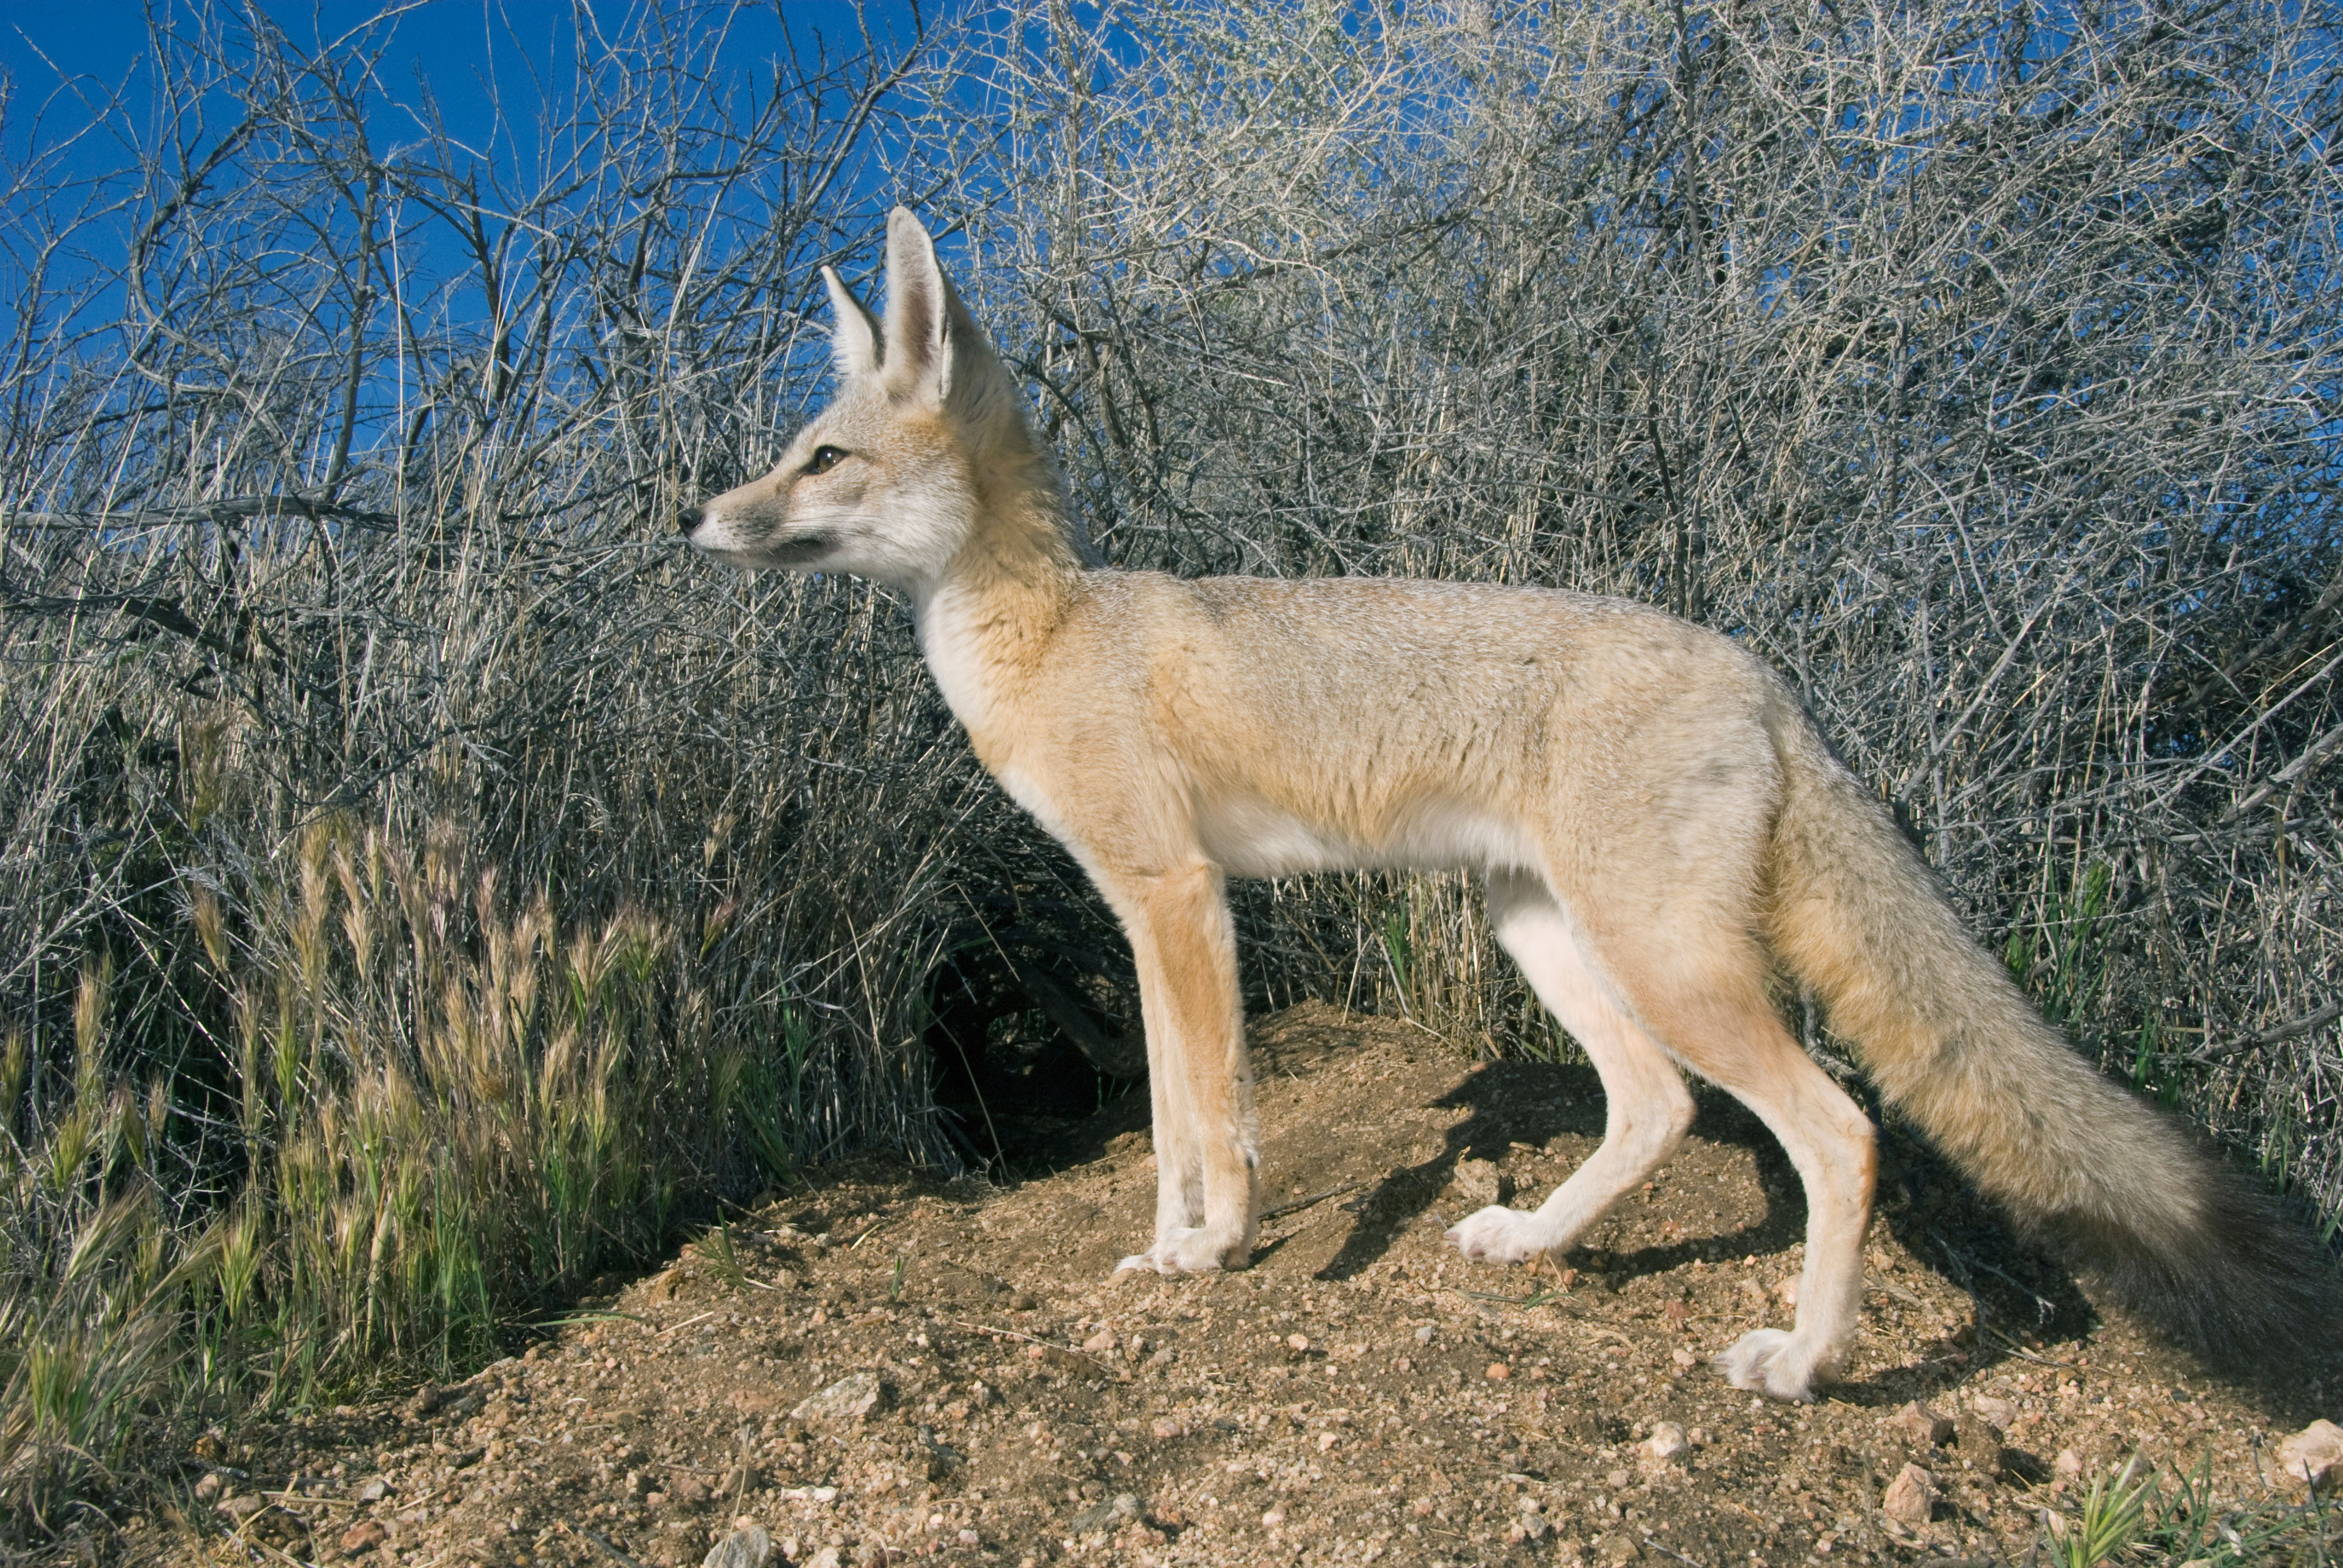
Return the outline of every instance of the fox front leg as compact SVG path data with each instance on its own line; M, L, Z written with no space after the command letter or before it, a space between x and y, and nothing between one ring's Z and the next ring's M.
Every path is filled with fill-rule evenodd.
M1245 1265L1256 1239L1258 1144L1235 965L1234 937L1220 871L1206 863L1161 873L1116 879L1110 892L1131 938L1139 970L1149 1062L1158 1182L1156 1229L1152 1246L1121 1261L1118 1270L1143 1269L1172 1276Z

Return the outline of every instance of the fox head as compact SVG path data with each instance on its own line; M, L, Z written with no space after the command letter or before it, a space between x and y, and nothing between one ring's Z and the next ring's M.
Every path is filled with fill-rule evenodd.
M1016 387L940 267L930 235L907 208L890 214L887 244L888 310L883 324L857 299L832 268L822 271L836 317L832 345L841 385L830 405L797 433L772 472L681 513L679 528L692 548L739 568L853 572L918 594L936 582L967 540L990 492L1009 484L1030 483L1041 461L1024 424Z

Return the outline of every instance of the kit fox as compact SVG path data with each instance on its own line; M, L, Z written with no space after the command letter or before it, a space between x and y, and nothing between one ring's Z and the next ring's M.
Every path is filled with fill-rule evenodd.
M890 219L883 323L827 268L840 388L769 474L687 511L680 525L694 548L736 566L864 574L909 598L928 664L985 765L1092 876L1131 941L1141 995L1159 1183L1152 1244L1121 1265L1174 1274L1243 1265L1257 1238L1257 1138L1224 878L1357 867L1469 868L1484 875L1493 933L1599 1070L1608 1101L1604 1143L1534 1212L1486 1207L1448 1232L1467 1257L1503 1263L1564 1249L1671 1155L1693 1118L1683 1067L1738 1096L1782 1141L1805 1188L1810 1223L1795 1328L1751 1332L1715 1359L1735 1385L1795 1401L1842 1371L1855 1332L1875 1161L1869 1118L1804 1051L1778 1017L1773 985L1783 972L1811 988L1885 1095L1989 1195L2200 1349L2283 1352L2326 1319L2328 1285L2309 1245L2174 1123L2102 1078L2039 1019L2000 966L1977 948L1883 806L1844 768L1780 678L1734 642L1649 608L1584 594L1414 580L1182 578L1100 566L1023 417L1018 389L940 268L928 232L900 207Z

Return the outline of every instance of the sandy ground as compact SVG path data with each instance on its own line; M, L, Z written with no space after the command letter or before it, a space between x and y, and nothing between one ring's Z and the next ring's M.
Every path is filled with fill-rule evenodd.
M456 1388L286 1418L207 1443L181 1500L126 1539L132 1560L439 1564L689 1564L752 1521L789 1563L1625 1563L1761 1568L1811 1562L2021 1561L2089 1480L2137 1452L2243 1502L2284 1493L2274 1442L2318 1416L2343 1417L2343 1376L2312 1366L2283 1390L2247 1391L2209 1379L2128 1322L2097 1317L2067 1275L2022 1249L1916 1145L1887 1139L1863 1337L1849 1377L1813 1406L1771 1404L1728 1387L1706 1361L1752 1326L1788 1323L1805 1208L1779 1147L1725 1098L1704 1094L1694 1134L1661 1178L1605 1221L1589 1247L1536 1271L1468 1265L1441 1243L1442 1226L1501 1192L1535 1202L1596 1146L1604 1106L1589 1070L1510 1062L1474 1068L1409 1025L1307 1007L1255 1025L1270 1214L1250 1271L1178 1282L1109 1271L1147 1240L1154 1189L1143 1091L1021 1128L1034 1174L1001 1188L865 1163L829 1171L655 1274L587 1304L571 1327Z

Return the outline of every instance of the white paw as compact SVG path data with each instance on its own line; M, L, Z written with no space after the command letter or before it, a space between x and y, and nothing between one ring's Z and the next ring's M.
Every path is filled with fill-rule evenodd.
M1753 1330L1712 1360L1712 1366L1736 1387L1789 1402L1811 1402L1820 1358L1808 1347L1800 1345L1792 1332L1775 1329Z
M1552 1249L1554 1238L1537 1214L1493 1205L1475 1212L1447 1231L1444 1237L1468 1259L1501 1263L1522 1262Z
M1145 1252L1126 1257L1118 1263L1115 1272L1134 1270L1151 1271L1168 1277L1217 1271L1244 1261L1242 1245L1220 1236L1206 1228L1176 1227L1161 1232L1154 1246Z

